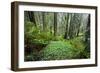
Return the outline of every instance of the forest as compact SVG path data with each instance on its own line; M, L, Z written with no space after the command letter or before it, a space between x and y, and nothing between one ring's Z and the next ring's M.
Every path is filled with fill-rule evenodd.
M55 60L59 60L76 59L86 59L90 58L90 14L86 13L76 13L58 12L51 12L33 11L24 11L24 61L40 61Z

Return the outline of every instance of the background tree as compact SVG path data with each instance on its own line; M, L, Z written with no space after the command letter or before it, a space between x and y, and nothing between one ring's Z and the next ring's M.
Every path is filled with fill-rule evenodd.
M42 12L42 15L43 19L42 17L43 21L43 30L45 33L46 30L46 26L47 28L45 20L46 16L45 12Z
M57 36L57 13L54 13L54 36Z
M71 14L68 13L66 17L65 18L66 22L66 26L64 38L67 39L68 39L69 26L70 26Z
M88 18L87 25L85 35L85 40L86 48L84 48L88 51L90 51L90 15L89 13Z

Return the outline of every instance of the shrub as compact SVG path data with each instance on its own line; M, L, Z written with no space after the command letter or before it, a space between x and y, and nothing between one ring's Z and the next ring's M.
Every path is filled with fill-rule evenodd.
M62 36L53 36L52 39L52 41L63 41L64 40Z
M76 38L69 40L69 41L72 46L73 47L77 49L78 49L80 54L78 55L77 53L77 57L82 58L90 58L90 52L86 50L86 48L87 44L85 44L82 38L83 37L76 37Z

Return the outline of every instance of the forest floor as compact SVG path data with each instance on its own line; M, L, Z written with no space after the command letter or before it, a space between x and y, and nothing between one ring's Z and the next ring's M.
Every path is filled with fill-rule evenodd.
M89 55L85 52L84 51L85 47L83 42L81 41L81 37L78 37L70 40L56 41L51 41L44 47L38 52L37 52L33 50L33 52L29 55L26 57L26 61L30 61L29 60L33 61L37 61L41 60L39 61L44 60L57 60L72 59L79 59L84 58L84 54Z

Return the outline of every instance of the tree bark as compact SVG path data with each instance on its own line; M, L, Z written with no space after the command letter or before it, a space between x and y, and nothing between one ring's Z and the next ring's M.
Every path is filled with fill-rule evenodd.
M54 13L54 36L57 36L57 13Z
M86 51L90 53L90 13L88 16L88 20L86 29L85 36L85 42L84 42L86 46L85 49Z
M80 31L80 27L82 23L82 15L80 15L80 18L77 29L77 33L76 36L78 37Z
M46 20L45 13L46 12L42 12L42 16L43 22L43 30L45 33L46 29L46 25L45 18Z
M28 11L29 18L30 22L33 22L35 26L36 24L34 12Z
M73 21L75 17L75 14L72 15L72 13L70 19L69 29L68 36L69 34L68 39L74 38L73 37L73 30L74 24L73 26Z
M70 17L70 15L68 13L66 18L65 16L66 24L66 28L64 38L65 39L69 38L68 37L68 28Z

